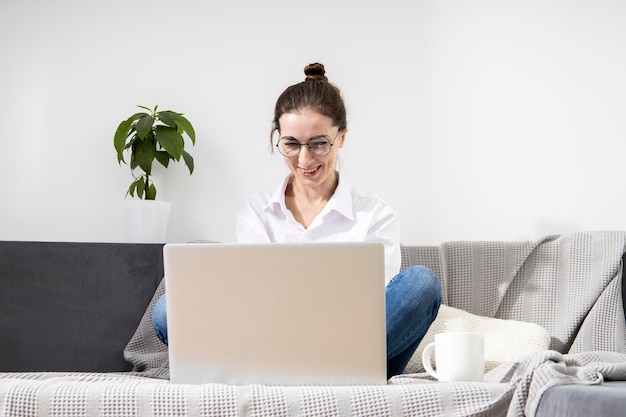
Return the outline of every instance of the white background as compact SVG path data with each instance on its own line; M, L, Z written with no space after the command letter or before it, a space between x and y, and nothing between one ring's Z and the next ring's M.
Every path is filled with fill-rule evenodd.
M626 141L626 2L615 0L559 1L447 0L364 2L357 0L176 1L1 0L0 13L0 240L125 241L121 202L132 177L127 166L117 164L112 138L118 123L136 111L136 103L184 113L196 127L198 143L188 151L195 157L196 171L191 177L182 164L154 170L159 199L173 203L167 241L180 242L198 239L230 240L233 218L247 195L261 189L273 190L287 170L279 156L269 154L269 134L274 102L284 88L303 79L303 66L318 60L326 65L328 78L342 89L349 112L349 134L341 156L341 174L351 184L382 196L400 215L403 243L436 244L451 240L518 240L573 230L624 229L624 167Z

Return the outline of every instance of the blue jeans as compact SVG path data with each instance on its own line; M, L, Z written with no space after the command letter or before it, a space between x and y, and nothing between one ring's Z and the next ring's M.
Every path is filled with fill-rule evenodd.
M412 266L400 272L386 287L387 371L388 378L402 373L419 344L437 315L441 300L441 283L435 274L427 268L422 266ZM168 344L166 309L165 307L166 299L164 294L158 299L153 308L152 319L156 334L163 343Z
M388 378L402 373L432 323L436 317L441 303L441 284L437 276L428 268L421 266L412 266L400 272L389 282L386 288L386 322L387 344L387 374Z

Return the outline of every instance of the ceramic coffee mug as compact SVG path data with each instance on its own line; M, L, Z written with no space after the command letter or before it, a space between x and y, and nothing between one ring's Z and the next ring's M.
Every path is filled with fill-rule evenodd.
M482 381L484 374L484 337L481 333L461 332L451 332L447 333L440 333L435 335L435 342L427 345L422 354L422 360L424 368L430 375L443 382L466 381ZM435 353L436 371L432 366L432 359L433 352Z

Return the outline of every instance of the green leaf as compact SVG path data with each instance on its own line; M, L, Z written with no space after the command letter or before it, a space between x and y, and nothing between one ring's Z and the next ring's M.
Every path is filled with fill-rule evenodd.
M136 182L133 182L129 187L127 193L128 194L132 197L134 197L135 190L136 186Z
M156 187L152 183L148 188L147 192L146 193L146 200L155 200L156 194Z
M185 163L189 170L191 176L192 172L193 174L194 166L194 160L192 156L187 152L183 150L182 152L182 156Z
M131 123L139 119L144 116L148 115L149 116L150 114L143 112L138 112L129 117L127 120L131 122Z
M183 137L175 130L169 127L165 126L158 126L155 130L155 136L159 144L171 157L177 161L179 161L181 156L184 145Z
M137 141L139 140L137 135L135 134L131 135L129 140L127 137L127 141L128 141L124 149L126 149L125 150L134 146L136 142ZM135 132L134 129L131 129L131 132Z
M150 112L152 112L152 109L149 108L145 106L139 105L137 105L137 107L147 110Z
M144 177L142 175L136 182L136 191L137 195L141 200L143 197L143 196L145 185Z
M155 156L155 144L151 141L146 140L142 141L138 141L133 153L135 155L136 161L139 167L147 174L151 174L152 162Z
M178 126L181 127L184 132L186 132L189 137L194 145L195 145L195 131L190 121L187 119L181 114L177 113L173 113L175 119Z
M174 129L178 128L177 127L176 120L174 116L175 113L174 113L170 111L162 111L157 114L157 118L167 125L168 126Z
M118 163L125 162L123 155L123 150L130 148L130 142L135 139L136 135L132 135L136 130L134 123L137 120L145 116L150 116L144 112L139 112L141 113L136 113L120 123L117 128L114 137L114 146L117 152ZM128 142L131 135L132 139Z
M136 193L138 197L143 191L144 184L143 180L143 176L139 178L132 182L128 190L128 194L130 194L132 198L133 197L134 197Z
M126 144L126 140L128 136L130 131L130 127L132 122L128 120L123 120L118 126L115 133L114 138L114 146L117 152L118 163L125 162L123 156L123 151Z
M136 149L136 145L134 148L133 146L133 152L131 152L130 165L130 167L131 171L137 168L138 167L138 163L134 151Z
M162 151L157 151L155 154L156 159L166 168L168 167L171 157L168 152Z
M137 135L143 140L147 139L146 138L152 130L154 122L154 120L150 115L145 115L139 119L135 127L137 131Z

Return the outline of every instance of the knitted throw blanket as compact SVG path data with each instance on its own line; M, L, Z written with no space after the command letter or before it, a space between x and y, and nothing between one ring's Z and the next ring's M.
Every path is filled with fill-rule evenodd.
M561 353L575 353L589 351L612 351L626 353L626 330L622 300L622 260L626 239L626 231L603 231L574 233L561 236L550 235L535 242L451 242L438 246L412 246L403 248L403 266L418 264L428 266L441 278L443 289L443 304L481 316L535 323L546 329L551 336L550 348Z

